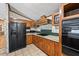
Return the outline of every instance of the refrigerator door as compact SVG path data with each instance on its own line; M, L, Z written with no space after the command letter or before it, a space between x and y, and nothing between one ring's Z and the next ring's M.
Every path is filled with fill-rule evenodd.
M17 45L17 40L16 42L17 34L16 36L17 31L15 30L17 30L16 25L16 23L10 23L9 26L9 52L17 50L16 49Z
M18 32L17 33L18 37L18 48L22 48L26 46L26 31L25 24L17 23L18 30L17 28Z

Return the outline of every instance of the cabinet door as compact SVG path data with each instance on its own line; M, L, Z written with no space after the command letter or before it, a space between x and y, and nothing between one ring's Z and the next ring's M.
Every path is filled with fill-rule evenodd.
M54 41L50 41L50 55L54 56Z
M38 36L33 35L32 37L33 41L33 45L34 43L37 47L38 43Z
M26 44L32 44L32 35L27 35L26 43L27 42Z
M45 50L45 39L44 38L40 38L41 42L40 40L40 47L44 52Z
M32 35L32 40L34 45L35 44L36 36L34 35Z
M54 42L50 40L46 40L46 44L45 48L47 48L45 50L48 55L50 56L54 56Z
M38 42L37 43L39 48L42 48L42 42L41 37L37 37Z
M35 39L34 35L32 35L32 41L34 44Z
M55 42L55 47L54 52L55 50L55 56L60 56L61 54L61 49L58 42Z
M39 48L38 44L39 46L39 40L38 36L35 36L35 43Z
M5 46L5 41L4 36L1 36L0 39L0 48L4 48Z

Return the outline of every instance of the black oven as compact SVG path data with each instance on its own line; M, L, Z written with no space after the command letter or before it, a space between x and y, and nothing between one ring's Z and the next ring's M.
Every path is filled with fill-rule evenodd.
M65 20L63 21L62 26L62 42L63 46L68 48L69 49L70 49L79 53L79 18L74 18L76 19Z

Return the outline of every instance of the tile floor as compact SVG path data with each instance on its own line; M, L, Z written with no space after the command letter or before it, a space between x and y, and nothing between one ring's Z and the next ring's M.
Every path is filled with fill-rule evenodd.
M14 52L7 54L5 52L1 52L0 55L1 56L47 56L47 55L34 45L32 44L29 45L28 44L26 48L23 48Z

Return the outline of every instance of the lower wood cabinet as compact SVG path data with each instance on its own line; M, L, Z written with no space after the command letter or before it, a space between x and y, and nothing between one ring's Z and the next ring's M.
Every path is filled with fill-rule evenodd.
M33 36L33 45L34 43L37 47L48 55L50 56L54 56L54 41L51 41L47 39L37 36Z
M32 35L27 35L26 38L26 43L27 45L32 44Z
M32 38L32 43L34 44L41 50L49 56L61 56L61 48L59 44L59 42L57 42L44 38L43 38L39 36L33 35ZM53 38L52 37L52 39L53 39Z
M55 56L61 56L61 48L58 42L56 42L54 43L55 47L54 45L55 49L54 50L55 52Z

